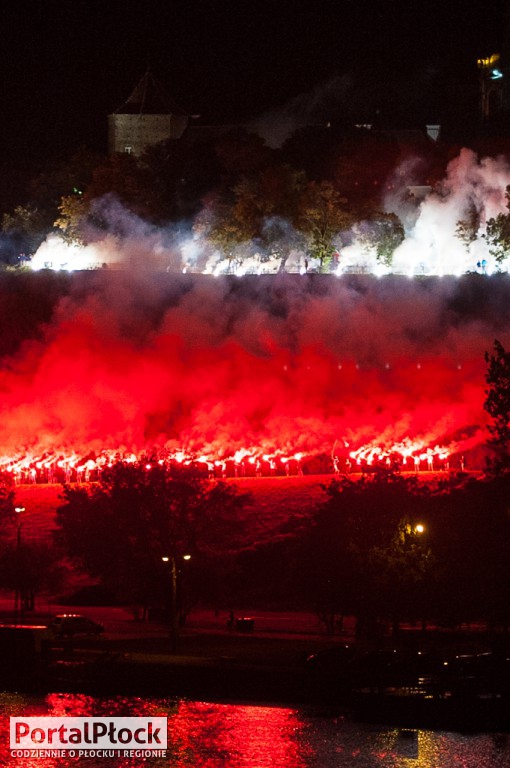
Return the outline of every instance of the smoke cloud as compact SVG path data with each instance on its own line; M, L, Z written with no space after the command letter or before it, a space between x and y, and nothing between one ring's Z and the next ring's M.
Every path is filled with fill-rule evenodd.
M194 268L217 274L221 259L199 238L179 243L177 233L150 227L111 201L101 201L103 219L112 221L110 234L75 252L92 265L118 265L123 268L76 273L55 303L51 321L38 331L38 341L25 341L16 354L2 361L0 447L4 455L121 450L138 452L156 447L210 459L247 455L339 454L345 460L382 449L410 456L474 455L476 463L486 438L484 355L497 339L510 343L510 281L493 261L483 236L487 219L506 210L505 190L510 181L510 169L503 159L480 158L464 149L450 164L444 183L411 206L406 190L415 164L396 172L402 186L392 188L384 207L401 215L407 236L394 255L392 275L349 274L363 269L377 273L375 257L355 242L343 248L339 232L339 275L298 274L306 260L289 225L279 221L280 252L288 239L287 267L295 270L294 275L279 271L279 260L262 265L273 275L232 276L194 273ZM455 236L457 222L475 208L481 223L477 239L467 247ZM68 246L50 239L34 257L34 266L58 265L57 250L64 248L64 264L71 264ZM253 248L250 265L261 265ZM37 295L37 274L32 292Z
M282 275L242 278L101 271L75 274L56 304L51 322L39 330L39 339L24 342L15 354L1 362L0 451L7 456L97 452L104 449L140 452L157 447L212 459L233 456L237 452L288 455L338 452L343 455L364 446L416 445L419 452L437 444L458 453L482 445L486 438L484 411L484 353L498 337L504 345L510 331L510 285L506 276L412 280L394 275L385 278Z

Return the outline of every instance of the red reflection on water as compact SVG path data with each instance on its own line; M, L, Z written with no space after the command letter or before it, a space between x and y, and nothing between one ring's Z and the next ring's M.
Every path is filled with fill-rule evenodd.
M169 720L169 736L178 754L184 759L193 757L191 765L203 768L218 764L217 760L222 757L227 765L234 765L238 768L261 766L284 766L288 768L304 768L309 750L299 743L299 734L304 727L297 711L287 708L234 705L222 705L198 702L181 702L177 714Z
M41 699L19 696L15 694L0 694L0 765L21 768L66 768L76 765L77 758L67 757L21 758L9 757L9 716L39 717L50 716L75 717L153 716L160 715L168 717L168 742L167 757L142 759L126 758L87 758L87 768L133 768L142 762L151 766L207 768L215 767L258 768L269 766L281 766L287 768L306 768L306 758L313 752L303 741L304 722L296 710L285 708L236 705L151 699L115 697L102 699L81 694L50 694Z

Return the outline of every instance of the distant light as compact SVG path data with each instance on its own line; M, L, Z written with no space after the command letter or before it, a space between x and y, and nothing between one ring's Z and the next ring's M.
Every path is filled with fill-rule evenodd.
M421 534L423 533L425 529L424 525L420 523L415 526L415 533Z
M503 78L503 74L498 68L492 70L490 75L490 79L495 80L497 80Z

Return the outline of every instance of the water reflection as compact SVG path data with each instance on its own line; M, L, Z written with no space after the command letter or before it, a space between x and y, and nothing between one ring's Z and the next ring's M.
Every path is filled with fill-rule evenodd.
M77 759L68 757L31 759L11 757L8 746L9 715L40 716L151 716L162 715L168 717L168 749L166 758L88 758L87 768L136 768L140 765L203 768L443 768L506 768L510 763L510 742L507 734L471 735L415 730L406 730L356 723L318 710L211 703L166 699L150 699L115 697L103 699L84 695L58 694L36 697L5 693L0 695L0 765L28 768L64 768L76 765Z

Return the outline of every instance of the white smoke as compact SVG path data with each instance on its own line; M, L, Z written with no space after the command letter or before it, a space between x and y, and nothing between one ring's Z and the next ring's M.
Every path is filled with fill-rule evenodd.
M265 113L252 122L251 129L263 138L268 146L272 148L280 148L290 136L302 127L307 127L314 123L322 125L327 124L324 118L325 110L330 111L332 105L339 102L346 103L348 94L353 85L352 79L346 75L335 77L305 93L300 94L291 99L281 108Z
M396 213L404 224L406 238L394 253L391 267L382 266L377 260L376 253L356 238L356 226L349 233L339 232L336 241L338 259L333 268L338 275L346 272L391 273L409 275L457 275L477 271L489 274L495 271L508 271L508 263L496 264L483 237L488 219L507 212L505 192L510 182L510 168L503 158L479 158L472 150L464 149L449 163L445 179L420 201L412 201L407 192L417 168L414 162L408 162L395 171L393 188L381 204L386 211ZM55 234L49 236L32 259L32 268L80 270L114 266L209 274L274 274L280 271L298 272L317 271L320 265L307 252L299 235L288 222L273 218L266 223L267 232L275 232L273 245L263 248L259 242L244 242L227 257L212 246L205 233L181 236L177 228L162 228L151 225L124 209L115 198L108 196L95 202L95 216L101 219L101 227L91 232L87 246L67 244ZM481 224L476 238L467 248L456 234L457 224L474 208Z

